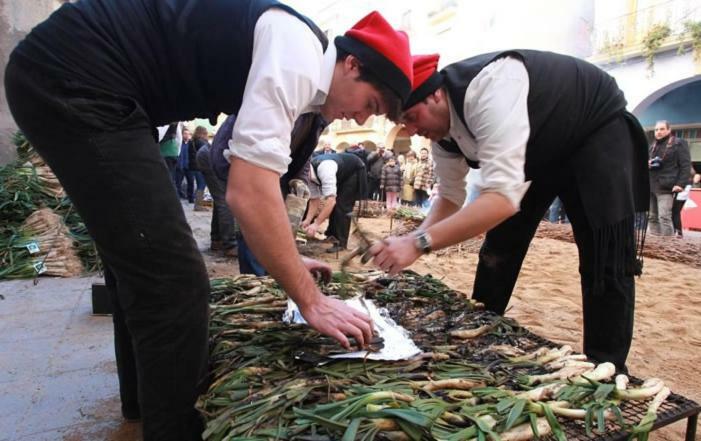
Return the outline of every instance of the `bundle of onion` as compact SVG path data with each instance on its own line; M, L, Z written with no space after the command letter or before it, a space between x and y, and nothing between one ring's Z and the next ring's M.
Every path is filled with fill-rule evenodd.
M22 167L18 167L16 170L18 175L25 175L36 179L41 189L41 192L48 196L59 199L65 196L65 192L62 186L53 172L49 167L44 165L36 167L29 163Z
M3 264L3 269L0 273L0 278L29 278L39 275L70 277L80 275L84 270L75 248L73 240L61 217L48 208L44 208L30 215L20 227L0 243L0 258Z

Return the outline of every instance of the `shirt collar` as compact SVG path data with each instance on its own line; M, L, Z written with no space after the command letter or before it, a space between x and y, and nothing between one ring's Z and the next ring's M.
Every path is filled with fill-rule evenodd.
M333 42L330 42L325 53L324 52L321 68L319 85L316 93L310 104L310 107L319 108L324 104L327 98L329 91L336 63L337 50Z

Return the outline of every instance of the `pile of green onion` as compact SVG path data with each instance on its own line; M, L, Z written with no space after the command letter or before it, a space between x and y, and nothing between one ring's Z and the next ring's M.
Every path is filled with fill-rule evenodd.
M484 311L481 305L452 290L435 278L406 271L394 279L377 272L335 274L333 282L321 288L328 294L345 298L361 293L389 311L390 316L409 331L424 353L408 361L330 360L324 356L335 350L333 342L305 326L284 324L279 320L288 300L273 279L246 276L212 280L211 349L211 385L196 405L207 421L204 440L446 440L526 440L548 435L558 440L566 440L565 429L574 427L591 435L626 429L632 436L645 440L655 420L657 410L670 392L658 378L632 388L622 375L614 381L615 370L610 363L594 365L568 347L544 347L515 321ZM640 422L624 420L621 410L627 400L650 400L649 411Z

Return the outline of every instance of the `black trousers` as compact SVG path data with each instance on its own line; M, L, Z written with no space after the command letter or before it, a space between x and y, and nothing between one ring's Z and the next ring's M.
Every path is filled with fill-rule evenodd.
M380 183L381 179L378 177L368 176L368 194L367 199L374 200L380 200L381 194Z
M220 241L225 250L236 248L235 220L232 213L227 204L225 199L226 189L226 182L218 178L211 165L210 148L208 145L204 145L197 153L196 157L197 165L203 176L213 200L213 207L210 236L212 242Z
M201 440L202 422L193 405L204 386L207 367L208 299L209 286L206 270L172 183L172 178L154 139L149 118L134 99L122 96L66 78L42 73L38 68L29 68L11 60L5 72L5 87L9 106L15 120L32 144L55 172L87 226L108 271L107 283L114 295L117 309L114 314L116 354L124 409L132 412L137 400L143 422L144 440Z
M351 217L356 201L362 199L361 188L358 173L354 173L343 181L337 184L337 190L336 203L329 219L329 225L326 231L326 235L336 237L340 246L347 247L350 232L351 222Z
M473 290L473 298L484 303L487 309L503 315L508 304L530 243L540 222L555 196L560 196L571 223L579 254L579 270L581 278L583 313L583 348L587 356L598 361L610 361L620 369L624 369L632 338L634 319L635 287L633 274L620 275L614 274L612 257L615 253L609 251L603 276L604 292L594 294L594 235L581 199L577 182L573 177L572 168L582 164L563 164L558 175L542 180L534 180L522 201L520 211L487 233L479 255L479 260ZM617 137L603 136L593 136L588 143L615 143L615 148L633 148L632 140L623 122ZM543 311L544 314L556 314L556 311ZM610 171L614 173L619 169L613 166ZM635 234L631 225L630 235Z
M679 193L675 193L672 209L672 221L674 229L676 234L683 235L683 228L681 218L681 211L686 201L687 200L677 200L678 194Z

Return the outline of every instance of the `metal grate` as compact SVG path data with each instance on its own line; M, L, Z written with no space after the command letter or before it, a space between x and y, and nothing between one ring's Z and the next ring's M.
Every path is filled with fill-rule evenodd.
M698 415L701 411L699 404L683 396L672 393L665 401L658 410L657 417L653 430L655 430L694 415ZM614 421L607 422L606 433L589 436L586 433L584 422L572 420L559 419L568 440L605 441L611 441L626 440L629 435ZM625 401L621 403L620 407L625 423L635 425L641 420L647 411L649 403L652 399L641 401ZM560 345L526 330L525 338L540 346L559 347ZM629 376L631 385L640 385L644 381L633 376ZM552 435L541 439L550 441L555 439Z

